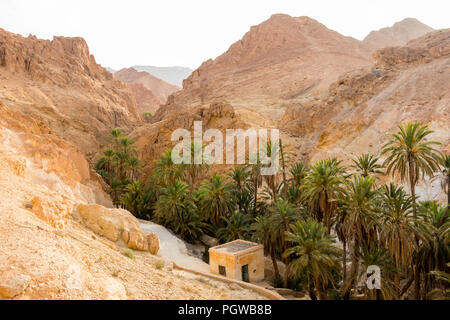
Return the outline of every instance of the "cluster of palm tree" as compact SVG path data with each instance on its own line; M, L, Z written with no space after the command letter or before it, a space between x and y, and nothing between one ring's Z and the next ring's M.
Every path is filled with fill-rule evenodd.
M136 149L133 147L134 141L128 137L124 136L122 131L116 127L110 133L110 144L109 148L103 151L102 156L96 163L94 168L99 175L101 175L104 180L109 186L108 191L115 205L119 205L123 203L121 200L122 195L128 191L136 193L141 192L142 187L138 181L141 164L138 158Z
M277 150L268 150L267 154L277 153L281 163L280 170L271 176L262 176L260 162L235 167L226 175L216 174L209 176L210 167L205 165L177 165L172 162L170 149L164 153L154 168L152 178L145 191L139 191L140 184L129 184L122 200L128 199L127 208L168 227L188 241L197 241L203 233L218 238L222 243L238 239L245 239L262 243L273 264L275 284L305 291L312 299L402 299L411 297L421 299L448 296L449 257L450 221L448 214L450 203L450 156L441 154L436 148L439 143L426 140L432 132L425 124L409 123L399 127L399 131L391 136L381 151L384 163L376 155L365 154L355 158L351 166L345 167L341 161L335 158L320 160L309 165L293 161L292 155L284 150L281 140ZM440 179L442 186L449 196L447 205L440 205L435 201L420 202L415 187L426 177ZM367 267L376 265L381 269L381 289L369 290L365 284ZM279 261L284 262L286 272L280 273Z

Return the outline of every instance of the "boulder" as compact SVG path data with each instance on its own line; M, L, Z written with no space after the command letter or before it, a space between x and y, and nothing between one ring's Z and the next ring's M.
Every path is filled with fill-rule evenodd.
M159 240L158 236L156 234L152 233L151 233L147 235L147 240L149 248L149 252L154 255L156 255L158 252L160 247Z
M130 249L142 251L149 251L153 254L157 254L159 250L159 240L156 234L151 234L147 235L141 231L138 220L128 211L121 209L111 209L95 204L89 205L79 204L73 212L73 217L86 227L99 235L108 239L113 242L117 242L121 241L127 245Z
M200 239L202 243L209 247L214 247L218 245L219 243L217 239L204 234L203 234Z

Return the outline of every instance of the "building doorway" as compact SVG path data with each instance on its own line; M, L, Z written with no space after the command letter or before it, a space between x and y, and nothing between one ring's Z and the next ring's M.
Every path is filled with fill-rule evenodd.
M219 274L226 277L226 267L224 266L219 265Z
M246 282L250 282L249 277L249 267L248 265L244 265L244 267L243 265L241 269L242 277L242 281Z

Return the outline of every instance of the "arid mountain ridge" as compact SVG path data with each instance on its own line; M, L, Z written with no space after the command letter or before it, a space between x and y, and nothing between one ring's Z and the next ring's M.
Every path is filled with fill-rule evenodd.
M239 41L230 46L229 50L214 60L207 60L183 82L183 89L170 97L167 105L159 110L154 120L158 121L164 117L164 113L169 113L178 108L182 108L210 102L216 99L225 99L234 106L253 107L257 110L270 108L274 105L281 105L285 102L312 96L319 96L325 93L331 83L344 73L365 66L370 66L372 53L394 39L403 45L409 40L408 35L397 31L397 25L390 29L389 38L380 34L379 46L375 49L373 44L368 45L363 41L341 35L313 19L306 17L295 18L282 14L277 14L259 25L254 27ZM423 35L429 31L429 27L423 27L419 21L407 24L415 29L413 37ZM283 111L274 110L278 118Z

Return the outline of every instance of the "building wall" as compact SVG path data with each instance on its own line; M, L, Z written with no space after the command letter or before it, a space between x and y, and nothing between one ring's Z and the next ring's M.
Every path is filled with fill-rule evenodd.
M213 250L209 250L210 260L210 273L219 275L219 265L226 267L226 277L238 280L242 280L242 266L249 265L249 278L250 282L256 282L264 280L264 251L262 247L261 249L249 253L233 254L225 253Z
M235 272L235 279L242 280L242 276L241 269L243 265L249 265L249 276L250 282L256 282L264 280L264 255L263 248L246 254L237 256L237 266Z
M209 250L209 255L210 273L219 275L219 265L224 266L226 269L226 275L227 277L237 279L235 278L236 270L236 260L234 255L232 255L220 252L213 250Z

